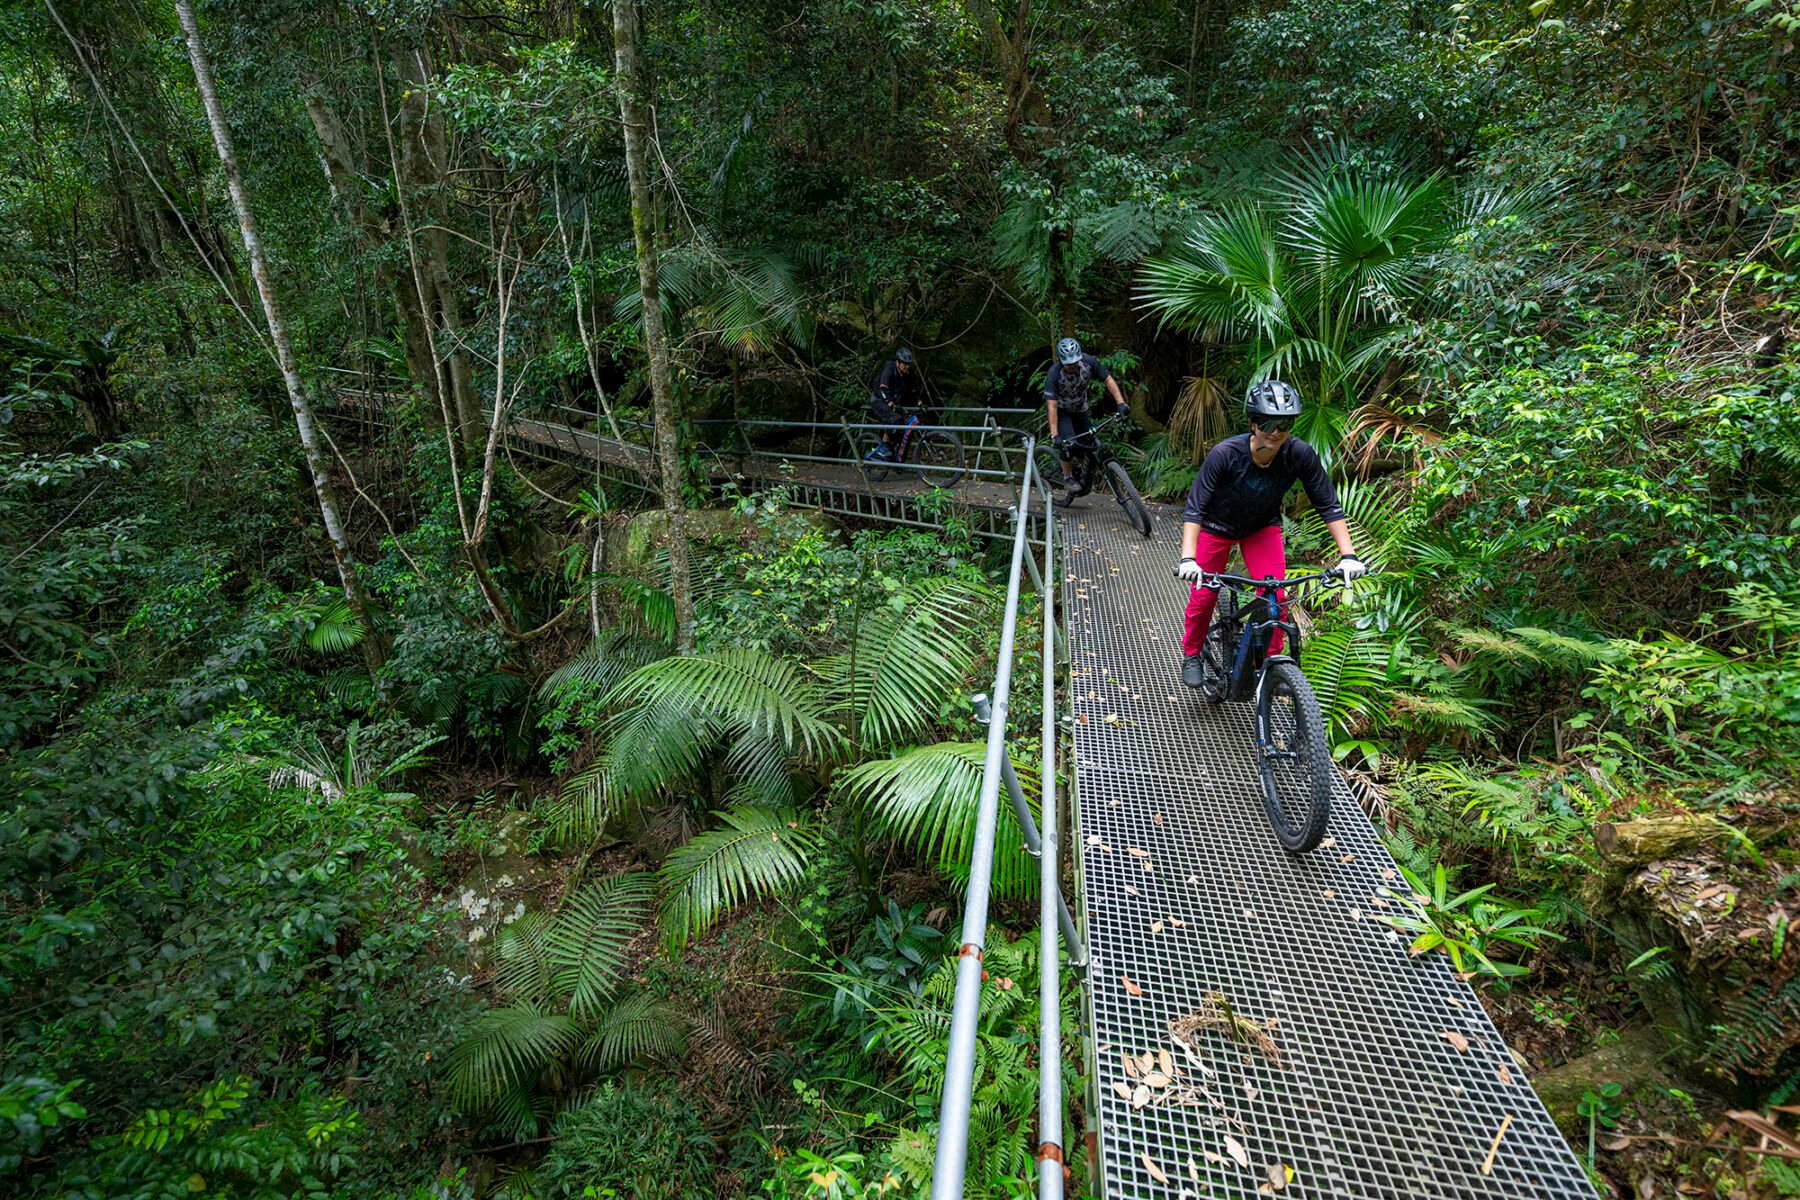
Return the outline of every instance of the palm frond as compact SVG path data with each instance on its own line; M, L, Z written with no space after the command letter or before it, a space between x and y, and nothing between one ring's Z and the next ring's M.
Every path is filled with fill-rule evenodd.
M966 675L973 658L968 633L988 609L991 598L985 587L960 578L940 577L921 580L902 590L889 606L867 614L860 623L852 650L823 661L818 667L831 698L830 712L847 715L858 740L865 746L889 745L917 732L936 715L945 695Z
M1391 686L1386 666L1391 649L1372 629L1352 628L1321 632L1304 642L1303 665L1326 719L1331 745L1336 746L1370 724L1380 722L1387 714L1386 694Z
M543 938L546 964L554 969L553 983L558 993L569 997L571 1012L580 1019L592 1015L610 997L625 974L627 945L643 926L655 891L654 879L648 872L626 872L587 884L564 902Z
M667 895L662 918L665 934L671 948L677 949L715 923L729 908L750 898L783 893L799 883L815 846L815 836L796 812L744 806L717 814L724 825L699 834L670 855L661 873Z
M827 704L793 662L756 649L734 648L709 654L665 659L640 668L620 683L608 697L608 703L630 705L634 709L663 706L706 719L720 729L740 729L779 741L791 754L815 753L836 748L842 737L825 716Z
M938 743L860 765L840 775L836 785L849 800L867 808L875 835L903 845L932 861L952 882L967 882L986 750L984 743ZM1038 865L1023 849L1023 835L1007 801L1001 797L992 883L996 899L1014 899L1033 892ZM1034 805L1039 794L1036 769L1015 760L1015 770L1029 805Z
M609 629L593 640L579 654L548 674L539 685L539 695L554 701L570 690L604 695L633 670L669 654L668 642L672 641L672 606L670 607L670 635L664 638L646 638L621 629Z
M595 1014L591 1031L581 1044L576 1060L585 1069L607 1074L642 1061L673 1058L683 1054L687 1046L678 1015L670 1006L645 993L638 993Z
M554 966L546 946L546 934L551 922L544 914L527 912L502 928L497 942L498 962L495 973L495 983L503 994L515 1001L542 1005L553 999L557 991Z
M512 1088L528 1086L547 1065L571 1052L580 1041L580 1029L568 1016L548 1013L533 1004L523 1003L487 1010L476 1019L467 1038L450 1051L445 1067L453 1096L466 1108L482 1109L496 1102Z
M1240 203L1196 220L1182 245L1171 256L1147 258L1139 276L1139 307L1156 314L1162 323L1186 330L1229 338L1257 335L1272 339L1285 327L1285 278L1279 246L1267 216L1254 204Z
M720 730L681 695L664 693L651 697L635 697L635 702L607 719L602 731L607 748L603 762L582 775L585 797L594 813L619 811L624 801L635 805L696 772L719 739ZM616 699L642 671L658 666L653 664L630 675L608 695Z

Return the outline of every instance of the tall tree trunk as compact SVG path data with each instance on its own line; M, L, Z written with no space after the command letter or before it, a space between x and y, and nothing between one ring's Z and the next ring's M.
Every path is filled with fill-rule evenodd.
M196 81L229 189L283 379L346 601L365 629L362 648L373 679L383 661L381 643L346 534L311 405L302 383L236 154L232 137L216 91L212 69L201 40L191 0L174 0L184 30Z
M677 629L676 651L686 655L694 650L694 614L689 573L688 546L669 352L660 300L659 264L653 226L654 216L644 147L648 134L638 58L640 27L634 0L613 0L616 75L619 88L644 326L649 358L654 423L662 499L669 516L669 554Z

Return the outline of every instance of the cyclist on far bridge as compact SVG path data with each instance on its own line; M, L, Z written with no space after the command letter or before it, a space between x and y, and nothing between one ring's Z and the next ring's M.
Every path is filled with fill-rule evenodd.
M1076 440L1090 428L1090 383L1103 383L1117 415L1128 415L1130 410L1122 395L1117 381L1094 355L1085 353L1077 339L1066 336L1056 344L1057 359L1046 375L1044 391L1051 442L1061 462L1065 478L1073 478L1068 454Z
M916 422L918 418L905 410L919 406L922 384L914 352L906 347L899 347L893 357L882 366L869 399L868 414L875 423L897 427ZM891 440L894 430L882 430L878 443L865 455L866 459L889 461L895 457Z
M1303 406L1297 388L1272 379L1250 387L1246 404L1251 432L1224 439L1209 452L1191 488L1184 513L1182 554L1176 574L1194 584L1186 610L1182 670L1182 681L1192 688L1202 685L1200 657L1219 592L1199 584L1203 574L1223 571L1234 545L1242 551L1247 576L1283 578L1287 571L1281 524L1281 504L1294 483L1299 480L1342 555L1334 568L1347 583L1362 577L1368 569L1356 555L1339 499L1315 448L1290 432ZM1283 643L1281 630L1274 631L1269 653L1279 653ZM1281 591L1277 602L1285 604L1287 596Z

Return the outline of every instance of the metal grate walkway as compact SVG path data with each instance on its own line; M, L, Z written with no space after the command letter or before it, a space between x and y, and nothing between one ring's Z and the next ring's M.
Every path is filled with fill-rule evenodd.
M1089 1061L1094 1073L1089 1128L1098 1132L1098 1176L1106 1198L1259 1196L1455 1200L1495 1197L1590 1198L1595 1192L1468 985L1456 979L1443 955L1409 958L1406 940L1380 921L1385 888L1405 886L1369 822L1340 783L1327 842L1311 855L1290 856L1277 846L1262 810L1246 705L1209 706L1178 680L1182 588L1169 574L1180 514L1162 509L1151 543L1128 528L1108 496L1096 495L1070 511L1064 526L1064 597L1071 661L1078 886L1088 944ZM1185 1051L1171 1036L1169 1021L1202 1011L1210 992L1273 1031L1281 1065L1217 1031L1197 1031ZM1155 1070L1165 1049L1182 1076L1154 1088L1132 1074L1124 1059L1149 1054ZM1482 1171L1504 1123L1489 1174Z

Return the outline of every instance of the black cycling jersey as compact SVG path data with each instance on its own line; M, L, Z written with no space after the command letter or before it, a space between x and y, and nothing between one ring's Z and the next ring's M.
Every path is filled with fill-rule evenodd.
M1086 412L1089 404L1089 383L1105 384L1109 377L1108 368L1093 355L1084 353L1079 363L1064 366L1060 363L1053 363L1046 376L1043 392L1044 400L1056 402L1059 412Z
M1338 496L1315 449L1301 438L1289 436L1267 467L1258 467L1252 458L1249 433L1224 439L1208 454L1191 488L1183 518L1220 537L1240 539L1279 522L1282 501L1296 480L1301 482L1315 510L1328 522L1345 518Z
M873 396L878 397L888 405L906 407L917 407L921 378L918 366L914 365L911 371L903 375L899 372L896 360L890 359L883 365L874 385Z

